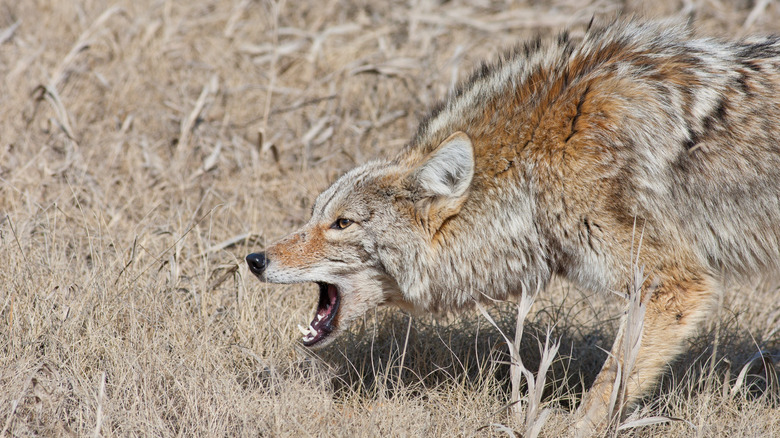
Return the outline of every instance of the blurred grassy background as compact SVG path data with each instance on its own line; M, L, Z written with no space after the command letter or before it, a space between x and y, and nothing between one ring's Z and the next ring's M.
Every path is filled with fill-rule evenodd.
M509 398L507 351L495 329L477 314L435 319L382 310L369 315L335 346L314 354L298 347L296 324L306 321L314 302L314 285L266 286L249 276L242 257L306 222L313 197L344 171L371 158L392 156L409 138L419 118L481 59L488 58L528 37L580 26L592 18L636 13L692 19L699 34L732 37L780 31L780 5L773 1L665 0L654 2L596 0L524 1L285 1L221 0L186 2L150 0L116 2L0 0L0 288L0 436L127 436L235 435L246 436L462 436L499 434L493 423L516 427L504 406ZM780 353L780 310L774 284L757 284L728 292L697 338L642 408L642 415L671 415L691 422L631 430L637 436L768 436L780 434L776 379L771 361L752 360L757 352ZM571 419L570 410L597 372L616 331L620 302L558 283L535 303L522 353L532 368L539 355L536 340L550 324L563 347L549 376L546 403L555 409L542 435L559 436ZM499 305L493 311L502 329L513 331L513 311Z

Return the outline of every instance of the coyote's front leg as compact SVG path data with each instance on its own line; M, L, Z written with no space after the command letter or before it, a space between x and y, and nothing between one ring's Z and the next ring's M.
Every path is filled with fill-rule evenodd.
M679 353L685 340L692 334L703 317L715 289L715 281L701 270L697 272L681 269L667 269L655 276L651 275L641 289L646 303L643 330L639 350L627 379L620 379L617 372L624 369L626 333L625 320L608 358L590 390L585 395L578 411L576 428L578 436L588 436L595 430L604 428L618 415L624 415L634 402L654 384L663 371L664 366ZM610 402L616 385L620 385L614 405Z

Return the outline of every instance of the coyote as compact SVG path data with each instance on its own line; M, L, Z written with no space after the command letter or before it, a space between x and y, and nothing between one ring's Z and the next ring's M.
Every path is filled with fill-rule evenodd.
M346 173L315 199L311 220L295 233L246 258L251 271L263 281L273 283L316 282L320 288L312 323L301 328L305 346L325 346L368 310L384 303L422 312L448 312L467 308L479 299L506 299L544 288L555 274L589 290L624 293L630 288L635 267L642 266L647 279L639 286L646 308L641 346L619 407L623 410L652 386L668 362L677 355L724 284L780 268L780 36L735 40L693 39L687 25L631 20L591 26L577 39L564 32L551 40L536 39L483 66L428 114L407 146L391 161L372 161ZM618 410L609 403L619 368L622 335L617 338L605 365L580 405L581 430L603 425Z

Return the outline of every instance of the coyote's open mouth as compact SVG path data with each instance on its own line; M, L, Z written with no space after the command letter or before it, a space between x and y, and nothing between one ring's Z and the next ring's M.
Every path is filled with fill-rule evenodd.
M320 342L324 339L334 330L339 309L340 301L340 294L338 289L335 285L324 283L317 283L319 287L319 298L314 318L307 329L300 325L297 326L303 335L302 341L305 346L310 347Z

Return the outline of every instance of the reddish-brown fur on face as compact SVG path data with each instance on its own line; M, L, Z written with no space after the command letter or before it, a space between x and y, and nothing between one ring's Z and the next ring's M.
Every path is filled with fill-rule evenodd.
M324 236L324 232L327 226L321 225L316 225L289 236L270 247L266 251L268 258L273 261L282 265L289 266L303 267L308 266L321 259L326 242Z

